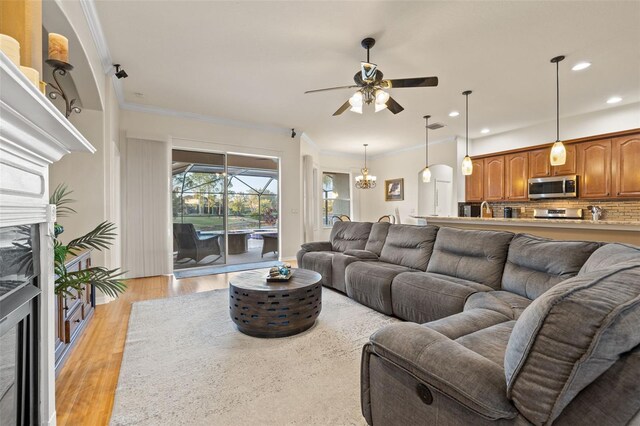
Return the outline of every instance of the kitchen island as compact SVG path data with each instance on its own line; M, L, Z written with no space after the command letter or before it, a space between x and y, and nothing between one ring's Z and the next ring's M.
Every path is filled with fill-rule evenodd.
M453 217L427 216L411 216L420 222L429 224L467 229L503 230L518 233L526 233L548 238L568 240L579 240L628 243L640 246L640 221L612 221L602 220L596 221L588 220L554 219L506 218Z

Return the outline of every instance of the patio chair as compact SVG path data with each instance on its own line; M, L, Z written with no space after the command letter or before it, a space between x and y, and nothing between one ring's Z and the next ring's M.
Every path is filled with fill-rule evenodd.
M264 257L264 255L271 252L276 253L278 252L278 233L265 233L261 234L263 241L261 257Z
M188 224L173 223L174 238L177 245L176 249L177 253L176 260L179 261L183 259L192 259L198 262L209 256L218 255L215 259L208 263L213 263L222 257L222 252L220 242L220 235L215 235L210 237L204 238L197 233L193 224Z

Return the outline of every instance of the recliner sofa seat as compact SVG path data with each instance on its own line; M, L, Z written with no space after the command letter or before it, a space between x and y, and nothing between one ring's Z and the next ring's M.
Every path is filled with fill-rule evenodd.
M577 241L556 241L523 234L430 227L390 225L385 238L377 237L354 254L344 253L344 290L351 298L380 311L409 321L388 326L374 334L363 350L362 367L362 410L368 424L501 425L562 424L609 425L626 424L640 409L640 285L640 248L623 244L605 244ZM333 281L337 283L338 268L331 271ZM366 249L376 246L375 254Z

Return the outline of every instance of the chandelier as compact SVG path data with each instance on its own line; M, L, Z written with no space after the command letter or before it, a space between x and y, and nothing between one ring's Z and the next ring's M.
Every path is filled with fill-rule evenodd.
M365 162L364 166L361 170L362 175L357 176L355 186L359 189L368 189L375 188L376 184L376 176L369 175L369 171L367 167L367 157L366 152L368 144L363 144L365 151Z

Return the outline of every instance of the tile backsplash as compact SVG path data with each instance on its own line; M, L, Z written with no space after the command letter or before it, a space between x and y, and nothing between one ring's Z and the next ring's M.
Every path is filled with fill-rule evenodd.
M596 205L602 207L604 212L600 220L623 221L629 221L631 222L640 221L640 200L592 200L570 199L565 199L561 200L546 200L522 202L497 202L489 203L493 211L493 217L500 218L504 216L503 211L504 207L511 207L515 210L518 209L520 218L533 218L533 209L560 208L583 208L584 219L590 219L591 215L586 208L590 205ZM525 209L524 214L520 211L523 206Z

